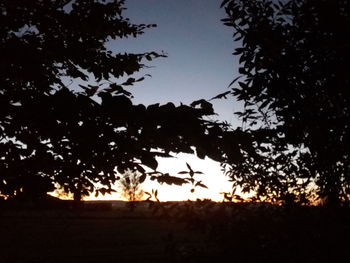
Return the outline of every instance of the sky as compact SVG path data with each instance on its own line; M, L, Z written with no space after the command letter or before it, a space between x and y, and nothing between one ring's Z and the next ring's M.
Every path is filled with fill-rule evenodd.
M140 73L141 75L150 74L144 81L138 83L130 89L134 96L134 104L148 104L172 102L176 104L189 104L193 101L200 99L209 99L228 90L228 86L233 79L238 76L238 59L231 55L235 47L232 36L232 29L224 26L220 20L225 17L225 12L220 7L221 0L126 0L124 15L134 24L157 24L156 28L147 29L144 34L136 38L111 41L107 44L108 48L117 52L123 51L139 53L151 51L163 52L167 53L167 58L159 58L147 64L148 68L143 69ZM222 200L221 192L230 191L231 187L223 173L219 164L209 159L201 160L192 155L180 154L175 159L159 159L158 171L167 172L175 176L179 171L186 170L186 161L190 164L194 170L202 171L204 175L198 176L197 180L202 180L210 189L196 189L195 193L190 193L190 186L186 187L166 186L147 181L144 186L145 190L158 189L160 201L183 200L201 198L209 198L215 200ZM232 114L239 109L239 105L232 97L227 100L213 101L214 108L218 116L212 117L225 120L235 126L240 125L240 121ZM117 195L112 196L106 196L100 199L118 199Z

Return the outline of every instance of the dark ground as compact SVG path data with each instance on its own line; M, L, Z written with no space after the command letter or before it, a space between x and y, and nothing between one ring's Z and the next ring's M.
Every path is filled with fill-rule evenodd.
M91 203L84 208L76 209L61 207L56 209L40 208L16 208L2 207L0 214L0 263L61 263L70 262L74 263L105 262L274 262L350 262L350 214L348 210L335 210L313 207L291 208L287 209L275 206L246 204L242 205L222 205L207 203L188 203L160 205L149 209L144 205L138 205L134 211L130 211L123 203L108 204L104 203Z

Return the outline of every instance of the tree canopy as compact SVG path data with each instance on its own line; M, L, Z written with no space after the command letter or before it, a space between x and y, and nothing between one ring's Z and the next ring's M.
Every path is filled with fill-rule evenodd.
M124 1L99 1L91 0L83 1L59 0L27 1L5 0L0 3L1 38L0 47L2 56L0 75L0 194L11 197L25 193L32 197L39 196L58 187L63 188L65 192L74 194L76 200L95 191L102 194L111 192L113 183L118 180L117 171L122 173L128 169L146 174L145 166L155 170L157 166L156 156L170 156L171 152L194 152L192 146L198 142L207 142L215 123L209 124L203 117L214 113L210 104L199 101L190 106L183 105L177 106L171 103L163 105L134 105L131 100L132 95L126 88L143 78L135 79L132 75L144 67L144 62L164 55L152 51L138 54L130 53L116 53L106 49L105 44L108 40L126 37L136 37L155 25L135 25L122 15ZM161 178L162 174L157 174L156 179Z
M214 114L213 107L208 101L201 99L189 105L176 106L172 104L134 105L128 87L144 79L133 75L144 68L144 63L166 55L152 51L141 53L112 52L104 45L111 39L137 37L156 25L133 24L123 16L124 0L100 1L53 0L29 1L5 0L0 3L1 38L0 49L2 54L0 80L0 194L12 197L24 194L33 197L38 197L58 187L74 195L77 200L92 193L111 193L113 185L125 171L140 172L142 181L149 175L160 183L179 184L188 182L204 187L202 183L157 172L157 157L180 152L195 153L201 158L207 156L224 164L235 186L240 186L243 191L255 191L257 199L304 203L314 199L326 197L329 202L349 201L350 188L349 135L349 39L349 2L345 0L336 1L326 0L277 1L259 0L224 0L222 4L228 16L222 22L234 29L234 38L240 46L233 54L240 56L240 79L233 80L231 93L244 104L244 110L237 113L246 125L244 129L233 130L215 121L209 121L206 117ZM227 91L215 98L226 97ZM146 166L153 171L147 174Z
M276 195L284 198L301 199L313 186L318 198L326 197L329 202L349 201L350 193L350 154L348 145L350 141L350 95L349 91L350 43L348 36L350 32L349 1L316 0L284 1L258 0L249 1L233 0L226 0L222 2L228 16L222 22L234 30L234 39L240 46L233 53L239 56L241 80L232 90L232 94L240 101L244 102L244 111L237 113L248 126L245 133L250 135L256 145L251 152L245 152L246 160L231 168L231 176L242 185L255 190L263 196Z

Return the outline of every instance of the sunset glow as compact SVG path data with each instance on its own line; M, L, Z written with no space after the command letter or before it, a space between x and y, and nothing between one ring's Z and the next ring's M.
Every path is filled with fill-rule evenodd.
M178 154L176 158L158 158L159 166L157 170L164 173L168 173L174 176L181 176L178 172L187 170L186 162L190 164L193 170L203 172L203 174L197 174L193 177L201 182L209 188L196 187L194 192L191 194L191 185L185 185L181 186L161 184L157 182L146 179L142 187L144 191L151 192L153 188L158 190L158 197L160 201L177 201L203 199L210 199L214 201L223 201L223 196L222 192L231 192L231 184L226 176L224 175L219 163L215 162L210 159L206 158L204 160L200 159L193 155L187 154ZM118 186L116 185L115 189L117 192L111 195L99 195L97 198L93 195L84 198L84 200L124 200L118 192Z

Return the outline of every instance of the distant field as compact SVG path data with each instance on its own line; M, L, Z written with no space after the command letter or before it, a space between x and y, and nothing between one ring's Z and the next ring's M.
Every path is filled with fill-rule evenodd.
M78 210L56 209L12 209L0 211L0 263L15 263L19 262L28 263L48 263L111 262L179 262L171 251L171 247L175 236L180 240L184 240L184 224L157 217L152 218L152 214L145 204L139 204L133 212L127 207L125 202L87 202L85 208Z
M0 217L0 231L1 235L0 244L0 263L21 262L25 263L44 262L85 262L166 262L164 240L170 230L176 232L179 226L169 225L167 221L143 218L125 219L115 216L110 212L98 212L70 213L47 211L37 211L29 213L19 213Z
M162 205L166 208L148 209L146 204L139 205L132 211L126 207L124 203L89 202L87 206L79 210L65 209L4 209L0 211L0 263L52 263L133 262L282 262L350 262L350 214L348 210L333 211L317 208L284 209L272 206L234 205L183 203Z

